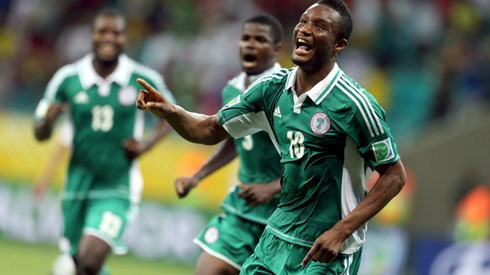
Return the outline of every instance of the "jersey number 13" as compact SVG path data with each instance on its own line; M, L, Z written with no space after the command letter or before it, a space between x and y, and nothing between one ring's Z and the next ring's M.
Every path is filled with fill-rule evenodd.
M92 121L91 125L93 131L98 131L107 132L112 129L113 123L114 111L112 107L109 105L97 105L93 107L91 111L92 115Z

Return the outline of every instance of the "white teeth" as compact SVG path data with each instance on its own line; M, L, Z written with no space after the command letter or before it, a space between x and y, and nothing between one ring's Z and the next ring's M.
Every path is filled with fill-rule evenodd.
M310 43L304 39L300 38L298 38L297 42L299 43L303 43L309 45L310 45Z

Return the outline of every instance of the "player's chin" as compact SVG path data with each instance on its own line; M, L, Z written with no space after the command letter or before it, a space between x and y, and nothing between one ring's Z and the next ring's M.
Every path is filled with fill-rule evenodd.
M96 52L96 58L100 61L106 63L113 63L118 60L118 59L120 52L113 52L109 53L105 52L104 53L98 52Z
M303 56L297 55L293 53L292 58L292 62L296 65L300 66L308 64L311 59L311 57L309 56Z
M259 67L257 63L255 62L242 62L242 71L249 75L253 75L258 73L259 71Z

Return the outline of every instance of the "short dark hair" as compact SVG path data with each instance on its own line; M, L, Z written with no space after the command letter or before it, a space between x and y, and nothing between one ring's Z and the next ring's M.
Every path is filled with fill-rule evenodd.
M126 19L123 13L116 9L110 8L105 8L101 10L95 15L93 22L94 25L95 23L95 21L100 17L110 17L117 18L117 17L121 18L124 22L124 30L126 27Z
M274 45L275 44L277 44L281 42L283 33L283 29L281 23L273 16L269 14L260 14L252 16L245 20L244 25L248 23L256 23L270 26L273 38Z
M325 5L338 12L341 17L341 28L340 32L338 36L339 39L344 39L348 40L349 39L352 32L353 27L353 23L352 18L350 11L347 6L343 0L320 0L316 3Z

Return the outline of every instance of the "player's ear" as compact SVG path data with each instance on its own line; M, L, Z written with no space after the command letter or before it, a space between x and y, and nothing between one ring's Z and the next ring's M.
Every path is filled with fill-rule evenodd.
M274 46L274 51L276 54L277 56L282 48L282 44L280 41L278 44L277 42Z
M347 47L348 43L347 39L338 39L335 43L335 52L337 55Z

